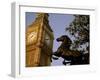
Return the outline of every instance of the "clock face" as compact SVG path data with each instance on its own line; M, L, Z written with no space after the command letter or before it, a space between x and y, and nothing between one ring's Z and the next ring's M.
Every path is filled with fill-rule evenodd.
M29 43L31 42L34 42L36 40L37 34L36 32L32 32L28 35L27 40Z
M45 43L48 45L46 46L50 46L51 42L50 36L46 33L45 38Z

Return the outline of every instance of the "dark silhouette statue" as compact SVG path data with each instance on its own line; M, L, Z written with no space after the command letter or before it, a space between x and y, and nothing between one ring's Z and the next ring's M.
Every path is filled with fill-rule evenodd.
M63 35L55 40L57 40L57 42L62 42L60 46L58 47L57 51L53 53L53 59L56 60L60 57L62 57L64 59L63 64L66 65L68 63L70 63L70 65L73 65L85 63L87 60L85 62L82 60L83 56L82 53L76 50L71 50L70 47L72 43L71 39L66 35ZM54 58L54 56L55 56L55 57ZM66 61L67 61L67 62L66 63Z

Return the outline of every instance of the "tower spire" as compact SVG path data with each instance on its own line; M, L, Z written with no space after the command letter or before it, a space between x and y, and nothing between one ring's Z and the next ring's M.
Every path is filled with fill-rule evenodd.
M49 14L47 13L36 13L36 16L37 18L44 17L48 19Z
M49 24L49 18L48 20L49 14L47 13L36 13L36 20L34 21L38 22L40 21L38 20L43 21L39 23L43 23L43 24L47 25L47 26L51 32L52 30Z

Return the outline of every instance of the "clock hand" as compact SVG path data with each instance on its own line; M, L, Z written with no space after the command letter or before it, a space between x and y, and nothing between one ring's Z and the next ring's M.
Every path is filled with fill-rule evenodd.
M44 39L47 40L51 40L49 39Z

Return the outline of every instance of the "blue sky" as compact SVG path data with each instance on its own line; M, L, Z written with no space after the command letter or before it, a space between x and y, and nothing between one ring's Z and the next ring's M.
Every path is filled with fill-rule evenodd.
M65 28L69 26L69 24L73 21L74 17L72 14L60 14L56 13L58 14L53 13L49 13L49 23L54 33L54 38L53 51L55 52L59 46L61 44L57 42L56 39L57 38L61 36L62 35L66 35L64 34L68 35L68 34L65 30ZM26 26L27 26L31 24L33 23L31 22L34 22L36 15L34 12L26 12ZM54 61L50 64L53 66L63 65L62 64L63 59L61 58L58 60L52 60Z

